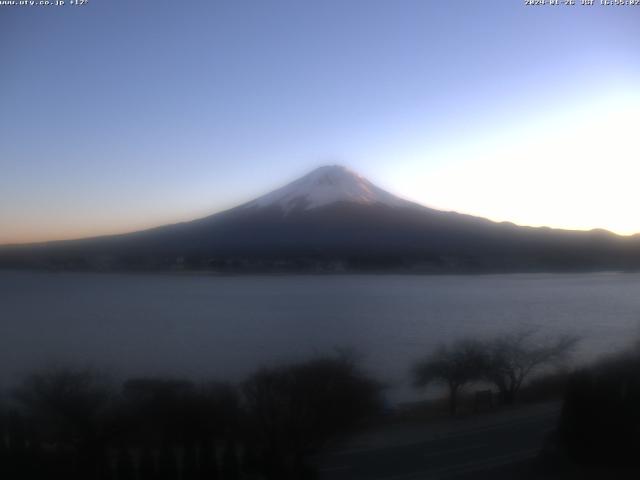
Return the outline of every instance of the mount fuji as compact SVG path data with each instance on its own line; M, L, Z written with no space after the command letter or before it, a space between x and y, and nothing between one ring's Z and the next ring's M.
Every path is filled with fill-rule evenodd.
M334 165L321 167L279 189L234 208L196 220L128 234L28 245L7 246L0 248L0 267L11 268L29 267L59 269L118 270L206 270L224 272L322 272L344 271L421 272L427 273L634 270L640 268L640 238L619 236L603 230L576 231L516 226L510 223L498 223L482 218L428 208L398 197L376 186L361 176L341 166Z
M301 178L283 187L246 204L247 208L255 207L260 208L276 207L281 209L286 213L296 210L309 210L326 206L338 202L344 202L365 205L373 205L378 204L393 207L400 207L409 206L409 202L401 199L377 187L366 179L342 166L338 165L320 167Z

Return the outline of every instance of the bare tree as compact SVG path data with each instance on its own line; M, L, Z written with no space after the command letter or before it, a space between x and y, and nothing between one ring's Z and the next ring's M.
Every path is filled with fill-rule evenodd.
M414 382L417 387L425 387L434 382L445 384L449 391L449 410L451 415L455 415L458 405L458 394L465 385L480 378L484 370L484 363L486 359L486 352L481 343L473 340L460 340L449 346L441 346L424 360L417 363L413 369Z
M532 330L528 330L513 334L504 335L488 342L485 351L486 358L483 362L484 373L483 375L486 380L496 385L505 404L513 404L520 388L527 377L535 370L543 366L563 362L572 352L579 340L577 337L567 335L545 340L536 339Z

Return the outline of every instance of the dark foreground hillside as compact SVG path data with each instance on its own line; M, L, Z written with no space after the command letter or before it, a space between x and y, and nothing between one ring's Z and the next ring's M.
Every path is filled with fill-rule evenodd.
M325 445L359 426L378 410L378 385L357 370L349 360L341 357L318 359L295 365L259 370L238 387L216 383L195 384L184 380L153 378L130 379L117 388L98 373L85 370L53 370L32 375L4 400L0 410L0 478L16 480L40 480L44 478L71 480L173 480L262 478L266 480L315 478L315 471L308 462L309 457Z

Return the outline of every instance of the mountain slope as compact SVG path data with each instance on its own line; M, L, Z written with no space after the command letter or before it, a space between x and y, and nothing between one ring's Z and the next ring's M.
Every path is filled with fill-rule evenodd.
M622 237L603 231L584 232L522 227L455 213L438 211L409 202L384 191L358 175L342 167L331 166L320 168L292 183L238 207L197 220L130 234L28 246L6 247L0 250L0 266L87 269L204 269L220 271L324 271L341 270L360 271L479 272L627 270L640 268L640 243L636 237Z

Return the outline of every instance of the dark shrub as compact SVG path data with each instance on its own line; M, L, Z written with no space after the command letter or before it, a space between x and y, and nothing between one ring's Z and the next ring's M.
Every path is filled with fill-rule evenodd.
M243 389L252 441L253 456L262 472L268 479L308 478L311 474L305 462L306 456L315 453L329 442L353 430L368 416L377 411L379 404L379 385L360 372L352 361L344 357L318 359L291 366L261 370L246 382Z
M570 457L580 463L607 466L637 466L640 453L640 355L636 352L622 355L576 373L570 379L565 398L559 425L559 438Z

